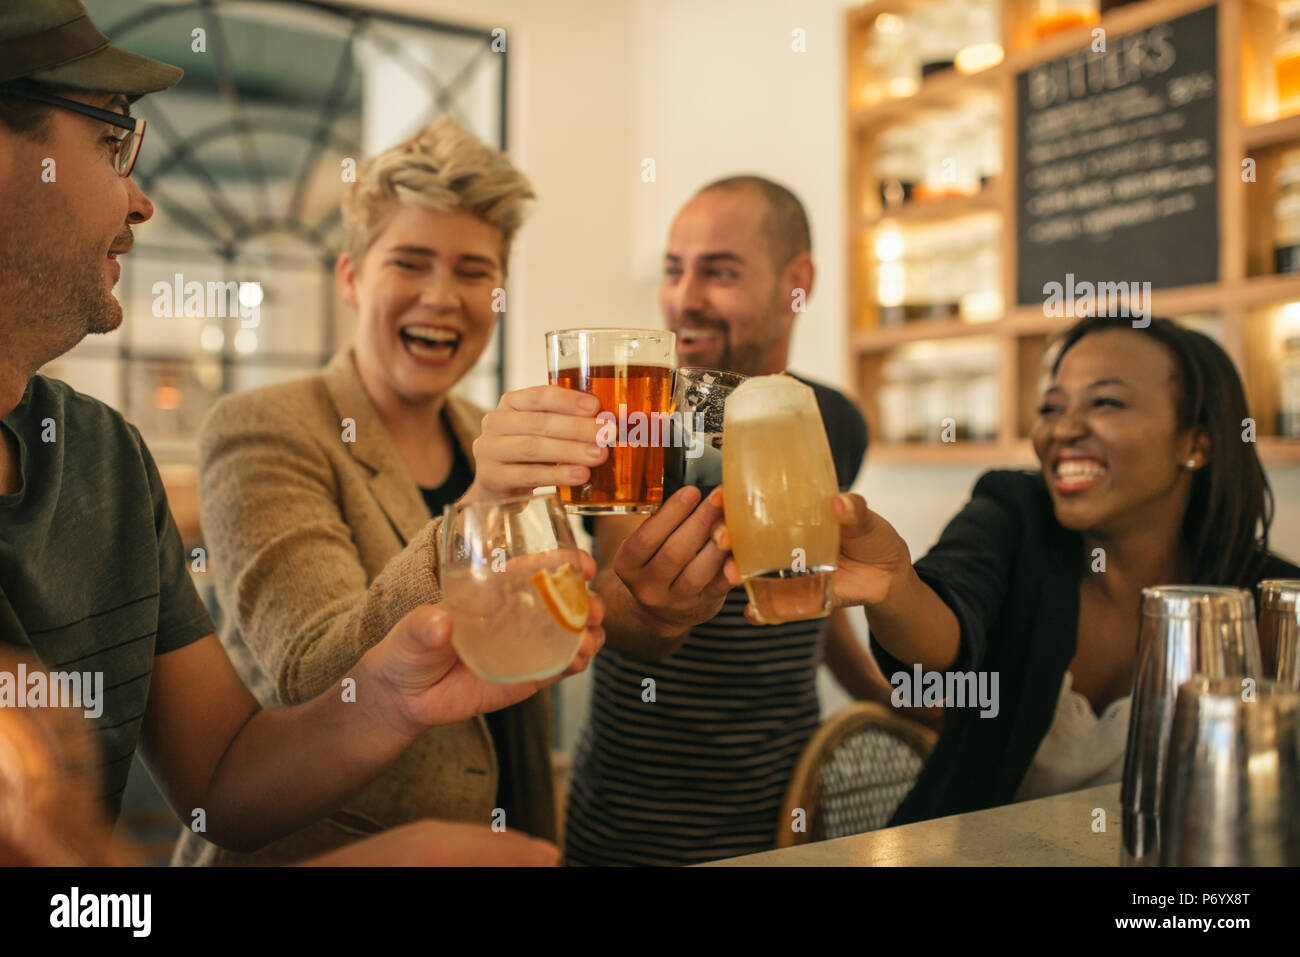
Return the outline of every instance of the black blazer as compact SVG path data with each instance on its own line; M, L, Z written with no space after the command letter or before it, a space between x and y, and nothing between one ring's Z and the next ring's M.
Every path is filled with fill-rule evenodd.
M1086 565L1082 537L1056 522L1050 496L1040 472L990 471L979 477L970 501L945 529L936 545L914 565L918 574L955 613L961 628L961 647L952 671L999 672L999 709L996 717L981 717L978 708L948 709L937 745L914 787L889 821L891 826L1010 803L1053 719L1063 679L1076 651L1079 583ZM1300 567L1270 554L1259 578L1300 578ZM872 649L886 677L913 668L890 655L872 638Z

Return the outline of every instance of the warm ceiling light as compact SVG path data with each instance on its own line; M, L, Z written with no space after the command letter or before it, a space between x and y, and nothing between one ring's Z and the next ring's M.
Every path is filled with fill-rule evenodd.
M183 397L182 391L175 386L161 385L155 389L154 398L156 408L168 411L176 410L181 406Z
M955 56L955 66L958 71L964 74L972 74L992 67L1002 62L1004 55L1003 47L997 42L986 42L972 45L960 50Z
M875 29L881 32L889 33L898 32L902 30L904 26L904 22L902 18L894 14L888 13L881 13L876 18L874 22Z
M249 354L255 351L258 345L258 338L255 332L250 329L240 329L235 335L233 344L236 351L240 354Z
M895 261L901 258L904 250L904 241L901 232L894 230L883 230L877 233L874 245L875 255L878 261L883 262Z
M211 352L220 352L224 345L224 332L218 324L210 324L204 327L200 335L200 344L202 349Z
M240 282L238 296L241 305L249 309L256 308L262 303L264 296L260 282Z

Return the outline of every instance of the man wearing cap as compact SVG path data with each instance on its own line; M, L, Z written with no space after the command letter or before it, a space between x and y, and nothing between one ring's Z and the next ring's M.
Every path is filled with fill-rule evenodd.
M0 468L0 641L23 649L52 674L76 673L101 692L84 710L100 755L101 800L110 821L116 817L136 747L181 820L222 846L249 851L335 811L427 728L514 704L543 683L497 686L479 681L456 658L446 618L427 605L383 625L388 634L359 660L341 688L298 707L262 709L236 676L188 575L180 541L156 467L137 430L112 409L37 371L88 335L118 328L123 311L111 292L137 226L151 218L153 207L129 176L143 138L144 122L128 115L133 100L179 82L180 69L115 48L91 23L80 0L11 0L0 14ZM457 862L551 863L556 849L524 836L444 824L397 835L430 851L414 859L446 861L449 845ZM0 707L40 705L6 673L0 673ZM575 670L581 670L602 641L597 601ZM389 833L381 847L412 862Z

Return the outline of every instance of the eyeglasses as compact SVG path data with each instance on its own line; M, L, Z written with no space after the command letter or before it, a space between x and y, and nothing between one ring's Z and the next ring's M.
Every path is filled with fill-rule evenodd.
M4 95L37 101L67 109L109 124L122 130L121 134L116 136L116 151L114 155L114 167L119 176L126 177L131 174L140 150L146 126L144 119L102 109L28 87L6 86L3 90Z

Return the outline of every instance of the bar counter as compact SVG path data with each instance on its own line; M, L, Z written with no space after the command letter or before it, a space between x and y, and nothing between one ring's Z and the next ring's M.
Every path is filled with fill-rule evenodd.
M1117 866L1120 847L1120 784L1114 784L826 841L712 862L709 866ZM1094 830L1097 807L1105 811L1105 831Z

